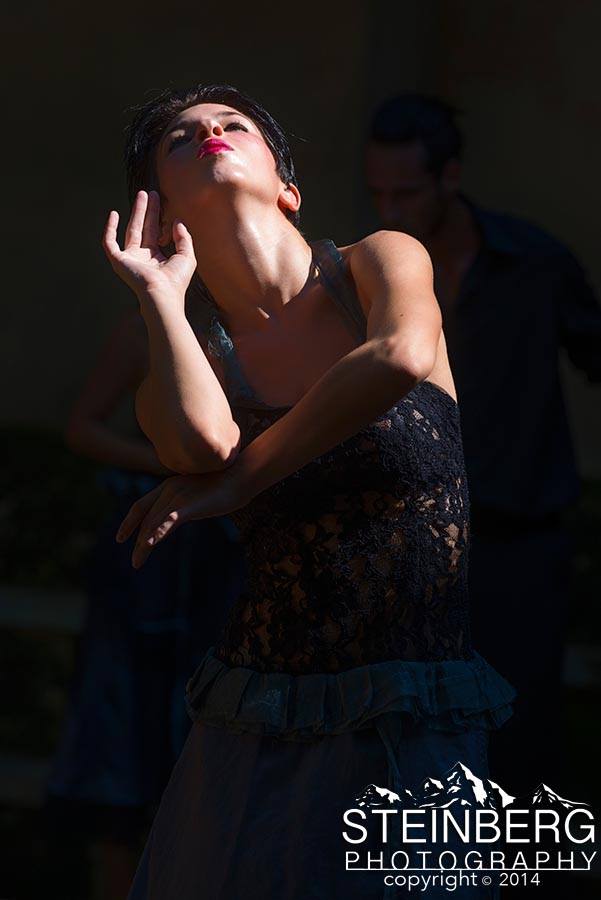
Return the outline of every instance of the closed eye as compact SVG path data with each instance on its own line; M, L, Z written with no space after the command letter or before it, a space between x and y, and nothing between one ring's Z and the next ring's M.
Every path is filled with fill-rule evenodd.
M169 154L172 149L182 143L189 141L192 133L185 133L172 137L167 152ZM229 123L228 123L224 130L226 131L233 128L238 128L248 132L249 130L242 122L234 121Z
M189 136L185 134L182 134L171 139L169 143L169 147L168 148L167 153L170 153L173 148L183 142L189 140Z

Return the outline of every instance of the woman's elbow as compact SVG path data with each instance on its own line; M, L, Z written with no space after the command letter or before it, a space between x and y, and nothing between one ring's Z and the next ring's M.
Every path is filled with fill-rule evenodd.
M433 371L436 360L435 355L431 355L425 351L423 352L418 352L410 356L404 363L404 370L417 384L425 380Z
M236 427L236 432L226 437L217 436L189 441L177 447L166 448L162 451L156 450L161 463L179 474L200 474L225 469L233 463L239 453L240 435L239 431Z
M395 374L401 375L404 379L408 379L417 384L427 378L434 368L436 361L436 348L418 343L401 345L393 339L384 340L383 354L387 364Z

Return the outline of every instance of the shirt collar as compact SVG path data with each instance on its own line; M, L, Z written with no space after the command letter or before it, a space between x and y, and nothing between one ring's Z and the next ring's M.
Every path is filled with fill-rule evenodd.
M511 219L502 215L483 208L476 204L461 191L459 196L467 205L480 229L484 245L489 249L502 254L521 255L526 251L526 247L517 238L514 231L511 227Z

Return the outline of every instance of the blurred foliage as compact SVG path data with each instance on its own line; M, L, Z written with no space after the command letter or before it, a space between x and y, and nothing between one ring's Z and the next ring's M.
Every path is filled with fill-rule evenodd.
M97 464L77 456L65 445L60 434L38 429L13 427L0 429L4 462L0 474L0 582L50 588L78 586L81 565L94 540L97 527L109 506L108 499L96 481Z
M0 632L0 656L3 662L3 671L12 675L0 679L0 706L4 714L0 718L0 747L2 753L47 757L53 753L58 741L75 665L79 640L77 636L39 629L13 629L3 628Z
M70 834L68 841L63 834L54 830L38 810L22 809L0 806L0 832L3 850L2 898L10 900L86 900L98 895L93 891L92 876L89 857L89 850L85 842L85 835Z

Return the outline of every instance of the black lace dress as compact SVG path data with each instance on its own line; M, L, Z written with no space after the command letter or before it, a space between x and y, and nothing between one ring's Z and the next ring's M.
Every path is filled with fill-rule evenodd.
M303 816L301 794L329 795L332 809L353 806L353 793L378 778L396 791L429 774L439 776L460 757L485 770L485 733L510 716L513 690L471 647L468 613L469 502L457 403L441 388L425 380L368 427L267 490L232 516L246 545L248 580L221 634L187 684L186 703L195 728L169 785L130 897L295 897L388 896L379 880L350 880L339 860L312 853L305 833L294 840L291 820ZM288 410L264 405L247 385L216 308L206 303L208 348L223 359L231 404L247 444ZM361 343L365 338L365 317L334 242L327 239L311 243L321 281ZM290 866L257 879L257 853L262 846L269 867L282 847ZM211 816L219 821L228 849L202 836ZM243 835L253 834L254 864L240 849ZM179 877L161 849L166 841L177 856ZM164 830L169 818L180 822L180 839ZM290 861L291 845L302 846L301 861ZM327 839L306 810L322 843ZM322 817L332 831L334 818Z

